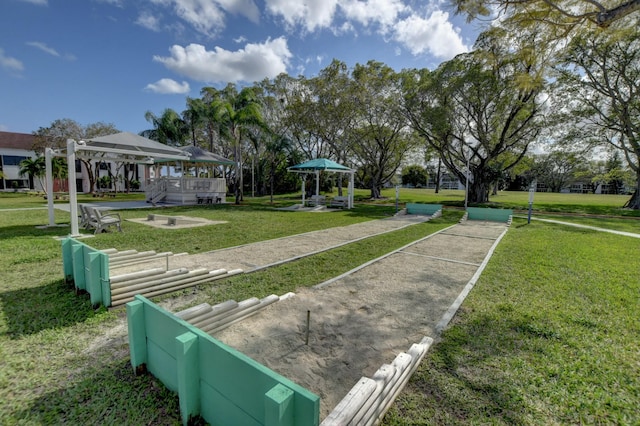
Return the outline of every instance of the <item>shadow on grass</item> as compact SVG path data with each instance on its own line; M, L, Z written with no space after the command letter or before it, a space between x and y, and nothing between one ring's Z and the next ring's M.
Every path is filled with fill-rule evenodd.
M149 374L135 376L127 358L100 365L83 372L80 380L70 382L43 394L33 401L29 407L13 414L15 421L37 424L69 424L150 425L181 425L178 395L170 391L160 382Z
M45 223L37 225L26 225L4 226L0 227L0 239L7 239L19 237L60 237L68 235L70 231L68 224L62 224L65 226L59 226L48 228L39 228L36 226L44 226Z
M44 330L70 326L84 321L96 315L90 304L89 295L76 295L73 286L65 283L62 279L42 286L22 289L0 293L0 299L7 326L7 334L12 339L16 339L22 336L34 334Z

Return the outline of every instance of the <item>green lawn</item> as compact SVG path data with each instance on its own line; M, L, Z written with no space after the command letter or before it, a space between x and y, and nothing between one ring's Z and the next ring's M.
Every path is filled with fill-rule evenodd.
M640 239L533 221L517 218L449 329L430 350L414 378L386 418L384 424L640 424L637 403L640 398L639 308L640 280ZM35 229L47 221L47 210L1 211L9 206L43 206L43 198L1 194L0 199L0 335L0 424L180 424L177 397L150 376L135 377L128 363L128 344L117 333L125 308L92 310L87 295L78 296L62 280L60 243L51 237L68 233L68 228ZM393 189L387 203L359 204L355 210L324 214L272 211L267 199L250 199L242 206L199 206L165 209L120 211L124 218L144 217L150 212L199 216L229 222L211 227L179 230L159 230L126 221L123 233L102 234L87 241L92 246L102 248L197 252L390 216L395 212ZM291 291L300 286L318 283L459 220L462 211L448 210L441 219L373 238L258 273L236 277L180 292L194 297L194 302L214 302ZM456 206L465 198L461 190L447 194L401 189L401 202L435 202ZM614 211L622 204L611 196L587 197L577 196L562 206L576 206L577 212ZM639 222L619 217L612 219L561 216L566 220L591 221L634 233L626 224ZM527 193L510 193L503 205L527 204ZM295 194L276 198L276 205L294 204L298 200ZM68 214L56 211L56 223L68 222Z

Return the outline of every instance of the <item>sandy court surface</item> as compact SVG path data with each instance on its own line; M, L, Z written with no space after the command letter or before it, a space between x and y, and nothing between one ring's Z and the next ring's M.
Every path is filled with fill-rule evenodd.
M269 306L257 314L212 335L222 341L315 393L321 397L321 419L327 416L361 376L370 376L381 366L392 361L399 352L408 350L412 343L419 342L423 336L436 337L435 326L475 273L496 240L506 228L505 224L478 222L465 222L415 244L320 288L300 288L295 296ZM310 312L309 344L305 346L307 310Z
M186 268L190 269L201 268L206 268L210 270L221 269L243 269L245 272L300 256L314 253L377 234L396 230L429 220L428 216L410 215L401 215L392 218L370 221L352 225L332 228L239 246L211 251L204 253L169 257L169 269ZM168 262L164 259L160 259L142 263L110 269L112 276L154 268L164 268Z

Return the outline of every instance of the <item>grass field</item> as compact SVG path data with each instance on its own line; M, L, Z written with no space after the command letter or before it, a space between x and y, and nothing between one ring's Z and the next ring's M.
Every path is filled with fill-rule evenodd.
M640 370L639 335L640 239L521 219L516 219L453 323L431 349L410 384L384 420L387 425L424 424L639 424ZM127 342L113 336L124 315L124 308L92 310L87 295L77 296L62 280L60 245L51 237L68 233L68 228L36 229L47 221L47 210L8 210L16 207L37 208L45 205L41 197L0 193L0 345L0 424L180 424L177 397L150 376L135 377L128 363ZM272 210L267 199L250 199L242 206L197 206L155 210L163 214L183 214L228 221L226 225L204 228L150 231L147 226L126 222L124 233L102 234L88 241L91 246L182 251L192 253L389 216L395 213L395 191L386 191L387 203L359 203L356 209L328 214L289 213ZM182 291L215 302L290 291L301 285L313 285L458 220L462 213L452 208L438 220L363 241L279 267ZM556 199L536 196L535 204L545 205L540 210L562 213L562 219L640 233L637 213L619 209L627 197L567 195ZM400 202L438 202L458 208L465 200L462 191L435 194L431 191L401 189ZM508 208L527 208L528 193L508 193L492 199ZM154 210L120 210L124 218L143 217ZM298 200L294 195L276 198L276 205L292 204ZM56 210L56 223L68 222L68 214ZM607 218L582 216L586 214L614 216ZM364 202L365 191L356 195Z

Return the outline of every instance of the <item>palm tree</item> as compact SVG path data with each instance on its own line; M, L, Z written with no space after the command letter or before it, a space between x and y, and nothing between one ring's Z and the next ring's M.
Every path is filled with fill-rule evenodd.
M163 111L161 115L157 116L150 111L145 112L145 119L153 125L154 129L143 132L145 136L167 145L174 146L183 146L189 135L189 126L175 110L168 108Z
M46 167L45 158L41 156L34 158L26 158L19 162L19 168L20 166L19 173L20 176L28 176L29 182L29 188L34 190L34 177L37 177L43 187L41 178L45 175Z
M248 87L243 89L238 93L233 85L228 85L222 92L225 99L223 120L224 126L227 129L233 145L233 149L236 172L235 173L234 189L237 205L243 199L242 184L243 186L242 169L242 148L241 144L249 129L257 127L264 128L261 106L256 97L253 89Z

